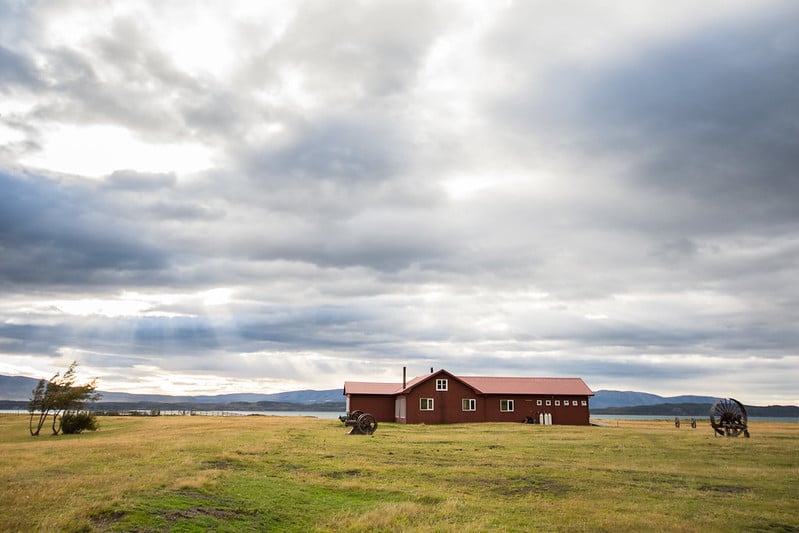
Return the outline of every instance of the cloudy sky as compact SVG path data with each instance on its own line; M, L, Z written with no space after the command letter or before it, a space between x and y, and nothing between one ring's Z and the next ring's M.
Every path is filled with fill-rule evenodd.
M0 10L0 374L46 377L77 359L83 376L97 376L103 390L195 394L337 388L346 380L400 381L403 365L412 377L435 367L466 375L580 376L590 387L735 397L749 404L799 403L799 4L791 0L436 2L67 1L4 0Z

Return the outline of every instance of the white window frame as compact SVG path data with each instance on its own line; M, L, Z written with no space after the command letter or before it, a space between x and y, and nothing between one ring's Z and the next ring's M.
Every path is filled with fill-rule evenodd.
M582 406L587 406L588 404L586 400L582 400L581 403Z
M541 406L543 403L544 402L540 399L538 399L537 402L537 406Z
M501 399L500 402L500 412L514 412L515 404L514 400L510 399ZM503 410L503 404L505 408Z
M560 406L560 402L561 404L560 400L555 400L555 406Z
M434 409L434 399L432 398L420 398L420 411L433 411Z
M547 406L551 406L552 404L551 400L546 400L546 404Z
M462 400L462 411L476 411L476 399L465 398L463 399Z
M444 391L448 391L448 379L440 378L436 380L436 391L439 392Z

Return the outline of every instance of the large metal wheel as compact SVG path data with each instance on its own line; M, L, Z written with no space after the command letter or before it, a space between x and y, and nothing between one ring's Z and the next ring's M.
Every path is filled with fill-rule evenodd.
M743 404L732 398L717 400L710 409L710 422L716 434L727 437L736 437L743 433L745 437L749 437L748 426L748 419L746 411Z
M349 419L353 420L357 420L364 412L359 410L355 410L349 414Z
M376 418L372 415L367 413L360 415L357 421L357 425L359 430L364 434L372 435L376 431L378 424Z

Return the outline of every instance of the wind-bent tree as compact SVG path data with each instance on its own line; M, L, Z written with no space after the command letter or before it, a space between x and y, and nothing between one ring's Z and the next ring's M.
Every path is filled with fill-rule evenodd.
M53 435L58 435L63 430L68 433L78 433L84 429L94 430L97 426L95 418L92 414L83 412L87 403L96 401L100 398L100 394L96 392L96 379L84 385L75 385L77 362L74 361L63 375L57 373L48 381L42 378L32 392L33 396L28 405L28 410L30 415L29 428L31 436L38 436L48 417L52 417L51 427Z

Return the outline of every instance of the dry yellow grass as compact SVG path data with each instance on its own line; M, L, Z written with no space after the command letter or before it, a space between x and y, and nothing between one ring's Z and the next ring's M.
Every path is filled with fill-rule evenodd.
M609 428L495 424L424 426L381 424L375 436L348 436L339 421L280 417L199 417L102 418L99 432L73 436L30 438L25 416L0 415L0 531L116 530L120 531L205 530L236 531L479 531L496 530L605 531L653 529L667 531L760 530L799 531L799 423L752 423L752 439L715 439L709 427L675 429L670 421L612 421Z

